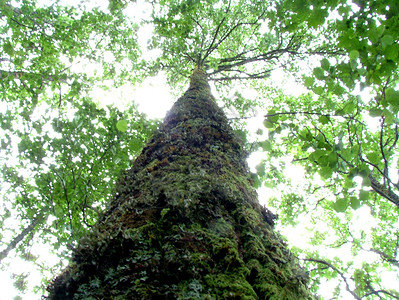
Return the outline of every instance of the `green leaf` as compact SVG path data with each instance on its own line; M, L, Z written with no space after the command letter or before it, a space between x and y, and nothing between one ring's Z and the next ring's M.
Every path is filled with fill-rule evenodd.
M364 190L360 190L359 195L359 199L362 201L368 200L369 198L369 194L370 194L369 192Z
M268 140L264 141L259 142L259 146L265 151L269 151L272 150L272 145L270 141Z
M304 77L304 85L308 88L309 88L313 85L315 80L314 77Z
M393 44L394 40L392 36L390 35L384 35L381 39L382 47L385 48L388 46Z
M270 129L274 127L273 121L272 123L269 119L265 119L263 123L266 128Z
M268 120L274 123L278 121L280 117L280 115L276 114L276 111L275 110L272 110L268 111L267 115L270 115L267 117L267 121Z
M329 117L325 116L320 116L318 119L319 122L323 124L328 124L330 121Z
M348 206L348 200L343 198L339 198L333 205L333 209L337 212L345 212Z
M318 161L320 157L324 156L326 152L325 150L318 149L316 150L309 155L309 159L313 161Z
M338 156L336 152L332 151L328 156L328 160L330 164L330 167L335 166L335 164L336 164L338 160Z
M366 156L370 162L371 163L375 165L378 165L379 164L381 160L380 161L380 157L378 152L371 152L373 153L368 153Z
M260 187L261 187L262 183L262 182L257 174L253 173L250 174L250 175L253 182L254 189L255 187L256 189Z
M347 176L344 181L343 187L346 189L348 189L352 187L353 187L353 177L351 176Z
M258 176L261 177L265 175L266 173L265 168L265 164L263 163L259 163L255 168Z
M351 50L349 53L349 58L352 60L356 60L358 59L360 54L359 55L359 51L355 50Z
M381 36L384 29L381 25L380 27L376 28L372 28L369 30L367 30L367 35L370 40L373 44L376 44Z
M6 42L3 46L3 48L4 52L5 52L10 56L14 56L15 50L14 52L14 48L10 42Z
M134 139L129 142L129 148L134 151L139 151L142 147L143 146L141 140L137 139Z
M324 10L319 10L310 14L308 19L307 20L310 27L316 28L320 25L324 23L325 19L325 15ZM306 12L303 13L306 14Z
M323 87L319 86L313 88L314 93L318 95L322 95L324 93L325 89Z
M369 111L369 115L372 117L380 117L382 114L382 110L378 108L371 108Z
M334 90L333 88L335 94L339 96L345 93L346 92L345 88L338 84L334 86Z
M353 103L348 103L346 106L345 104L344 111L346 114L351 114L355 111L356 107L357 106Z
M385 98L388 103L393 106L399 106L399 91L397 91L392 88L387 88L385 92Z
M165 208L161 210L161 218L162 220L165 216L170 210L170 208Z
M128 128L128 124L127 120L121 119L123 120L120 120L116 123L116 127L119 131L124 132L126 132Z
M321 68L327 71L329 70L330 64L329 60L325 58L323 60L322 58L321 64Z
M316 78L320 80L321 80L325 78L324 72L326 72L320 67L316 67L315 69L314 67L313 73Z
M356 210L356 209L360 208L361 204L361 202L359 198L355 197L351 197L350 199L350 203L349 204L352 208Z
M322 178L323 179L325 180L331 178L333 172L332 168L328 166L325 166L320 169L319 173Z
M399 46L398 44L395 44L387 46L385 50L384 49L384 54L387 60L397 60L397 59L399 56Z

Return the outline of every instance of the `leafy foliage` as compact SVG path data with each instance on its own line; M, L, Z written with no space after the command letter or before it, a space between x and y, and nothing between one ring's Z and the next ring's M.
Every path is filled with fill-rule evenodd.
M379 278L382 269L397 270L398 262L398 197L399 187L397 183L398 135L398 110L397 106L398 62L397 55L392 53L390 47L396 48L398 41L397 18L394 14L398 8L396 3L386 1L377 3L360 2L359 4L337 3L329 9L340 16L326 22L325 26L329 29L331 42L336 44L346 55L321 57L311 74L303 74L303 83L312 92L298 97L287 96L282 93L274 98L273 105L266 115L265 126L269 131L268 140L273 146L269 151L266 161L289 154L295 164L301 165L306 172L307 183L302 186L307 192L289 189L274 200L274 205L279 208L283 222L293 222L293 218L303 215L318 219L317 226L326 226L335 231L336 239L330 246L334 248L342 248L346 244L351 245L352 261L343 262L335 258L331 261L325 259L318 253L307 253L312 257L307 260L322 269L336 270L351 295L357 299L374 295L385 298L397 298L397 292L385 290ZM375 257L357 268L353 266L353 259L366 253L375 253ZM285 177L282 172L265 175L263 169L257 174L271 184ZM355 221L361 214L377 224L372 228L359 228ZM322 242L327 238L316 231L314 235L315 244ZM281 162L280 170L284 170L288 164ZM357 288L351 289L351 279Z
M291 30L286 29L288 25L284 19L286 11L284 5L276 1L205 1L168 1L159 1L161 5L154 8L153 19L156 34L152 41L152 47L159 47L163 53L156 63L167 71L174 82L180 82L176 78L187 77L189 71L182 62L186 61L192 64L204 65L207 69L211 80L220 81L230 81L234 79L259 79L269 77L272 70L281 67L288 67L289 63L293 56L298 56L321 50L322 45L310 45L311 34L303 27L291 24Z
M101 108L93 101L91 87L111 80L117 87L127 80L135 83L139 78L134 76L139 49L136 40L136 26L121 16L113 16L95 8L89 11L79 7L54 5L40 6L34 1L9 2L1 1L0 47L1 105L0 113L1 173L1 238L3 246L0 255L1 261L15 248L25 260L34 261L38 258L27 254L35 243L51 244L53 250L62 256L67 255L79 239L92 225L113 193L114 183L122 170L127 168L130 160L134 157L157 124L141 115L133 103L124 111L111 106ZM121 119L127 125L123 132L116 128ZM21 289L27 285L17 284Z

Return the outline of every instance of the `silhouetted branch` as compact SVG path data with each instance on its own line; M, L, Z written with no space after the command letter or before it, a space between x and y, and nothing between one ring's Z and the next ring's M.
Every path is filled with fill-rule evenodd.
M349 284L346 277L345 277L343 273L330 263L326 261L318 259L308 258L302 260L307 261L313 262L324 265L332 269L341 277L345 284L346 288L346 289L355 299L359 300L362 298L358 296L357 296L355 292L354 292L350 289Z
M0 264L2 260L8 256L9 252L16 248L19 243L29 234L31 233L42 218L43 217L39 216L31 221L31 223L19 234L15 237L13 239L8 245L5 249L0 252Z
M268 70L261 72L253 74L250 74L246 72L239 70L228 70L232 72L237 72L243 74L245 74L245 76L230 76L214 78L210 77L209 80L211 81L215 81L220 82L220 81L239 80L259 79L267 78L270 77L272 70Z
M375 295L384 294L389 296L393 298L391 299L399 299L399 297L387 291L383 290L376 290L371 292L367 294L366 293L363 297L362 295L362 298L365 298L371 295Z
M369 178L371 182L371 186L373 190L391 202L399 208L399 196L391 190L389 189L385 186L377 181L373 176L369 175L368 178ZM388 180L390 179L388 178L387 178Z

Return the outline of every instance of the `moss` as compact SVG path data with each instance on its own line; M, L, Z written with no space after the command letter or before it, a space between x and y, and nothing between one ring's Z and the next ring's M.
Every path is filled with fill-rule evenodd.
M207 275L204 279L206 283L210 288L213 292L212 296L213 296L217 299L258 299L258 296L251 285L248 283L242 273L228 273L222 274L211 274Z

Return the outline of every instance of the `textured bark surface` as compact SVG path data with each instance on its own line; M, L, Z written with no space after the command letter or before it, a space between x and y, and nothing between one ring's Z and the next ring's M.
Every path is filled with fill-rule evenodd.
M49 289L51 299L258 299L312 299L306 288L306 276L279 236L273 230L273 215L259 204L249 176L242 144L231 129L223 112L217 105L212 95L204 71L194 70L188 90L175 104L166 117L161 127L134 162L131 169L122 176L117 187L117 193L107 212L94 228L92 234L81 240L70 266L54 280Z

